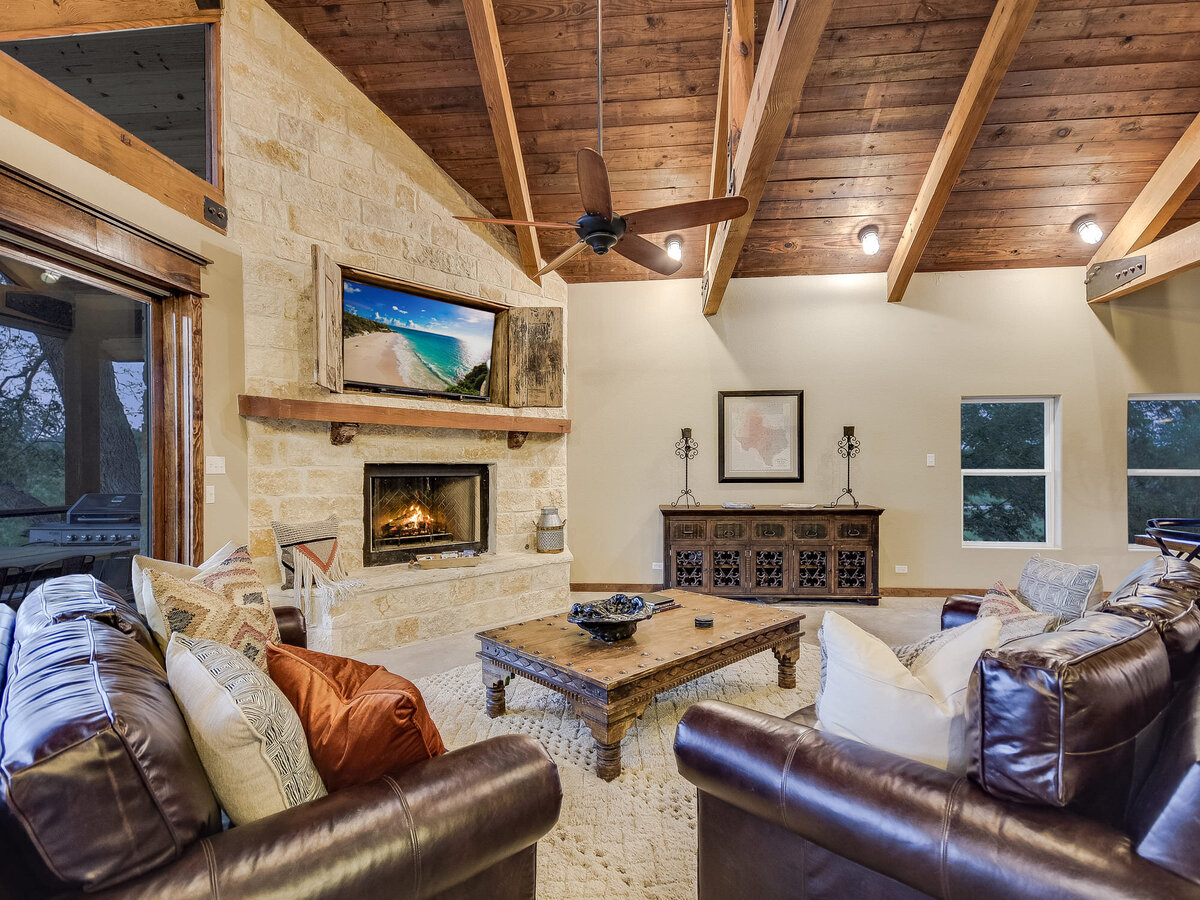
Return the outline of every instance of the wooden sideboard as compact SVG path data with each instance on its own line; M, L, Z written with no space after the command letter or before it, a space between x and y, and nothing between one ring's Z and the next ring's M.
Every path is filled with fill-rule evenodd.
M681 507L661 506L664 528L664 586L727 597L772 601L784 599L851 600L872 606L879 603L878 561L880 508L867 506L794 509L760 505L752 509L730 509L718 506Z

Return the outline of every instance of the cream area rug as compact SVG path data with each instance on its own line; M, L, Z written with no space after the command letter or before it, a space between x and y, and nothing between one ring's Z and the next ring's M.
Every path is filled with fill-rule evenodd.
M542 900L587 900L624 898L654 900L691 900L696 897L696 820L694 787L678 774L672 749L675 728L687 707L701 699L717 699L784 716L814 701L819 675L819 649L802 641L795 690L777 687L777 663L768 650L658 696L622 741L622 776L608 784L595 776L593 740L589 731L573 714L564 697L518 676L507 687L507 713L493 720L484 713L484 694L479 665L466 665L416 681L447 747L454 749L500 734L523 733L539 739L558 764L563 790L563 806L558 824L541 840L538 850L538 897Z

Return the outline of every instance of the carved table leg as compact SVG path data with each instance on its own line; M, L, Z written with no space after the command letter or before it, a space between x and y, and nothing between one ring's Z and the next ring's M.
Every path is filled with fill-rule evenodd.
M778 685L782 688L791 689L796 687L796 664L799 654L799 635L794 642L772 648L773 653L778 663Z
M623 711L619 718L611 718L607 709L576 702L574 706L576 712L589 728L595 741L596 759L596 773L603 780L612 781L621 774L621 742L630 727L645 708L644 704L637 709Z
M486 713L489 718L495 718L504 714L506 710L505 689L505 681L508 674L500 669L491 667L484 663L482 673L486 694Z

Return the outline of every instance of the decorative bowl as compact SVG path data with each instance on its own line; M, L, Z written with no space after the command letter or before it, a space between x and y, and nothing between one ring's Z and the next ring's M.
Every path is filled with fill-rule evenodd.
M568 621L588 631L594 638L610 643L630 638L635 632L639 622L651 618L654 609L640 596L628 597L623 594L617 594L605 600L587 604L574 604L568 615Z

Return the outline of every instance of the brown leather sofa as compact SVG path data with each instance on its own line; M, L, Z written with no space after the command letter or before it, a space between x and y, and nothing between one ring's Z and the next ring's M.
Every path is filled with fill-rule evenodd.
M0 898L212 898L265 897L308 898L532 898L535 894L536 842L557 820L562 796L556 768L538 741L525 736L507 735L457 750L371 783L341 791L256 822L222 831L219 811L166 680L161 658L135 607L88 575L48 581L14 612L0 609ZM304 621L297 609L276 611L285 642L304 644Z
M1200 681L1196 664L1200 639L1200 569L1162 557L1144 565L1096 611L1057 631L1016 641L983 654L973 676L968 707L972 769L963 777L813 729L811 707L784 719L710 700L688 709L676 732L675 751L680 772L698 787L699 898L729 898L1007 898L1200 898ZM961 597L947 612L968 613Z

